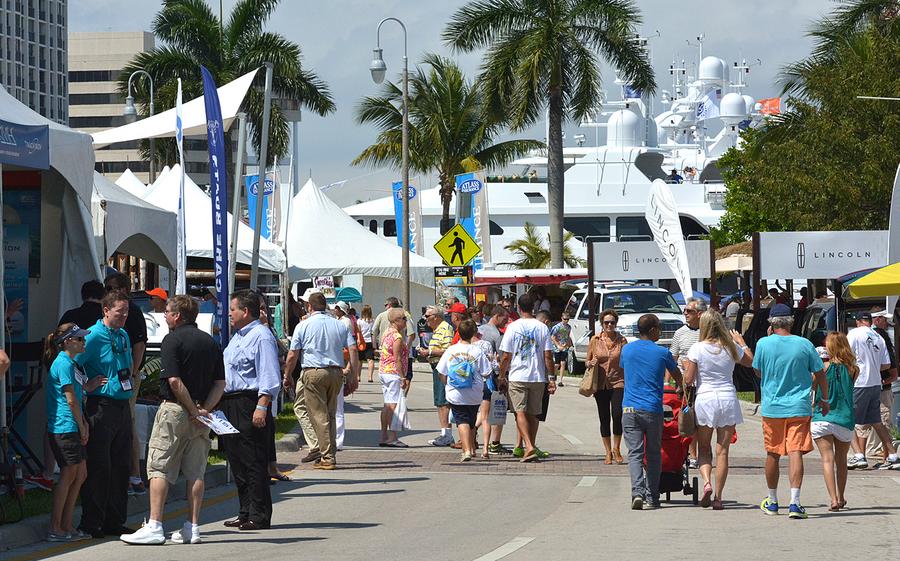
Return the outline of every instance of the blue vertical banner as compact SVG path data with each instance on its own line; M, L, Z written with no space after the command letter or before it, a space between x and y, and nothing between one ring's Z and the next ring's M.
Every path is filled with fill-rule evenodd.
M408 188L409 219L408 230L410 252L416 254L423 255L424 249L424 245L421 241L421 226L422 222L421 213L421 201L418 190L411 184ZM402 181L392 182L392 192L394 204L397 244L402 247L401 226L403 224L402 211Z
M455 176L458 222L475 240L481 246L481 252L471 262L472 270L477 271L483 269L486 263L491 263L490 217L487 196L487 188L483 172L473 172Z
M224 347L229 339L229 320L228 309L230 298L228 283L228 237L226 164L223 125L220 103L215 82L207 69L201 66L206 114L210 172L210 188L212 215L213 252L215 275L215 285L218 295L216 310L216 321L219 328L219 342Z
M262 238L272 241L272 237L274 222L274 205L272 201L276 191L276 185L275 181L267 177L265 181L265 188L263 194L263 216L262 227L260 234ZM259 175L247 175L245 181L249 219L249 224L252 229L256 230L255 220L259 179Z

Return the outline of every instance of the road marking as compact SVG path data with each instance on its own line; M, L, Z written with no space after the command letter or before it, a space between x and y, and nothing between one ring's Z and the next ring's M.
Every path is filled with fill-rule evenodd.
M583 476L577 485L577 487L591 487L597 482L598 478L597 476Z
M900 477L892 477L892 478L896 483L900 484Z
M567 434L563 434L562 436L573 445L583 445L583 442L575 436Z
M110 537L103 540L87 540L75 542L62 543L21 555L8 558L2 558L8 561L32 561L80 549L115 539L114 537ZM203 508L207 508L231 499L237 496L237 490L233 489L220 495L203 500ZM179 517L185 515L188 511L187 507L183 507L174 511L165 513L165 517L169 519ZM36 542L35 547L42 542Z
M475 561L498 561L520 549L535 539L532 537L516 537L505 544L490 552L476 559Z

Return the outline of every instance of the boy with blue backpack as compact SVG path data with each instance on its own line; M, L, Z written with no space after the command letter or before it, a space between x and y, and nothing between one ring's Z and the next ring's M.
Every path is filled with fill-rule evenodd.
M485 379L492 371L490 359L479 346L472 344L472 340L478 329L474 321L464 320L458 325L459 342L449 347L442 355L436 369L445 385L446 396L459 432L462 449L461 462L469 462L475 453L475 427L479 408L481 404Z

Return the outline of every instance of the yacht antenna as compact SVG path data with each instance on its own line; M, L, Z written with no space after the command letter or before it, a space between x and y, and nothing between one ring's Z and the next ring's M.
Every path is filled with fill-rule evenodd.
M674 58L669 70L673 80L673 89L676 99L682 97L683 93L682 89L686 72L685 61L682 59L679 66Z
M702 32L696 37L697 43L691 43L690 40L686 40L687 45L693 47L699 47L699 54L698 63L703 60L703 43L705 39L705 33Z
M750 68L753 66L761 65L761 60L757 58L755 63L748 65L746 59L742 59L740 65L736 60L733 64L733 70L736 75L736 80L729 85L739 93L743 93L743 89L747 87L748 85L745 80L745 76L748 76L750 72Z

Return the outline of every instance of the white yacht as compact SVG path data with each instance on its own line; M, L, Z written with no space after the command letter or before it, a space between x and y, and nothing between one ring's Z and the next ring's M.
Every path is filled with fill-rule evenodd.
M702 235L718 223L722 215L725 189L716 162L727 149L740 144L739 131L762 120L756 100L742 93L747 65L734 63L735 83L728 83L728 67L722 59L710 56L700 61L696 79L686 76L685 69L672 64L672 91L662 90L659 100L666 110L653 116L652 100L617 80L623 98L599 108L593 121L580 124L585 128L606 128L606 145L584 146L587 135L576 135L578 146L565 147L565 229L577 236L573 246L577 256L585 258L587 241L631 240L650 239L650 232L644 216L648 192L653 179L665 179L674 168L685 178L683 183L671 186L681 215L683 233L687 237ZM525 221L534 224L542 234L547 232L548 217L545 152L515 161L524 168L519 175L488 178L487 186L493 263L494 267L513 261L513 256L503 248L512 241L523 237ZM346 207L345 211L373 232L390 237L396 236L393 200L390 196ZM432 246L441 237L439 188L420 189L425 256L440 261ZM694 177L684 173L686 167L697 171Z

